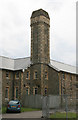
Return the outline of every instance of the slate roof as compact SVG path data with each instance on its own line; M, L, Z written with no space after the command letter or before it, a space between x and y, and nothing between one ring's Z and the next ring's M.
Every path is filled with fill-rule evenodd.
M31 18L37 17L38 16L42 16L40 15L47 17L49 19L50 19L49 16L49 15L45 10L41 9L34 11L33 12L31 16Z
M14 59L6 57L0 56L0 69L5 69L12 70L16 71L14 70L20 70L25 69L30 66L31 63L30 58L31 57L22 58ZM50 60L50 62L49 66L57 70L58 71L63 71L71 73L76 74L76 68L77 67L73 66L59 62L54 60ZM77 73L78 75L78 72Z

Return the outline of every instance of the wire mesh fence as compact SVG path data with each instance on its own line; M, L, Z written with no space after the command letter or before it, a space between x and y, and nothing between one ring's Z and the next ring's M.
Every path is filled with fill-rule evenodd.
M43 96L42 103L42 116L45 118L67 118L65 119L72 118L76 118L77 116L77 102L76 97L71 98L71 96L67 95L58 96L60 95L57 96L51 95L47 96Z

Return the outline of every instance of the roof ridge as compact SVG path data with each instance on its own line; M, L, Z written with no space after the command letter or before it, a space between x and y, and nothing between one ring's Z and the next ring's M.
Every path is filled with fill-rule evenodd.
M4 56L1 55L0 57L9 59L14 60L14 59L10 57Z
M15 58L14 60L22 59L31 58L29 57L26 57L22 58Z
M5 56L0 56L1 57L13 60L23 59L30 58L30 55L29 57L25 57L13 58ZM65 63L61 62L56 60L50 59L50 61L54 61L62 64L74 67L76 67L76 66Z
M29 58L31 57L26 57L14 58L9 57L5 56L0 56L0 57L9 59L13 60L22 59Z
M72 65L62 62L55 60L49 59L52 61L53 61L66 65L74 67L77 67L73 65Z

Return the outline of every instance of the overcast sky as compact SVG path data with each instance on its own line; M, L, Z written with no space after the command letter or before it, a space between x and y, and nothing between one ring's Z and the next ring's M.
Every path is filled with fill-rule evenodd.
M1 0L0 3L0 25L1 23L0 32L0 55L2 56L6 56L12 58L26 57L30 56L31 52L31 37L30 18L33 11L41 8L45 10L49 13L50 19L50 59L56 60L61 62L66 63L71 65L75 65L76 57L76 0Z

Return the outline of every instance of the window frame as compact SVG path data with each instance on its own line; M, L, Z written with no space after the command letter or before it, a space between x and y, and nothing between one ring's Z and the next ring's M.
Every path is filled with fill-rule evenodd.
M38 94L38 87L36 86L34 87L33 88L33 94L36 95ZM37 87L37 94L35 94L35 90Z
M35 95L39 94L38 93L38 89L39 88L35 87Z
M45 87L45 95L47 95L47 87Z
M62 75L62 79L65 80L65 73L63 71Z
M37 70L35 70L34 73L34 79L38 79L38 74ZM37 75L35 74L36 72L37 74Z
M19 79L19 73L18 70L15 74L15 79ZM18 77L17 75L18 72Z
M19 98L19 86L15 86L15 96L14 94L16 100L17 99ZM18 97L16 97L16 88L18 88Z
M45 79L48 80L48 73L46 69L45 72L45 77L46 75ZM46 74L47 72L47 76Z
M6 70L6 79L9 79L9 72L10 71ZM7 75L8 75L8 76L7 77Z
M30 79L30 71L28 71L30 70L26 71L26 79ZM28 72L28 76L27 78L27 74Z
M9 86L6 86L5 91L5 99L8 99L9 101ZM6 88L8 88L8 97L6 97Z
M27 95L27 90L26 93L27 96L28 95L30 94L30 87L28 86L26 86L26 90L29 89L28 90L28 94Z

